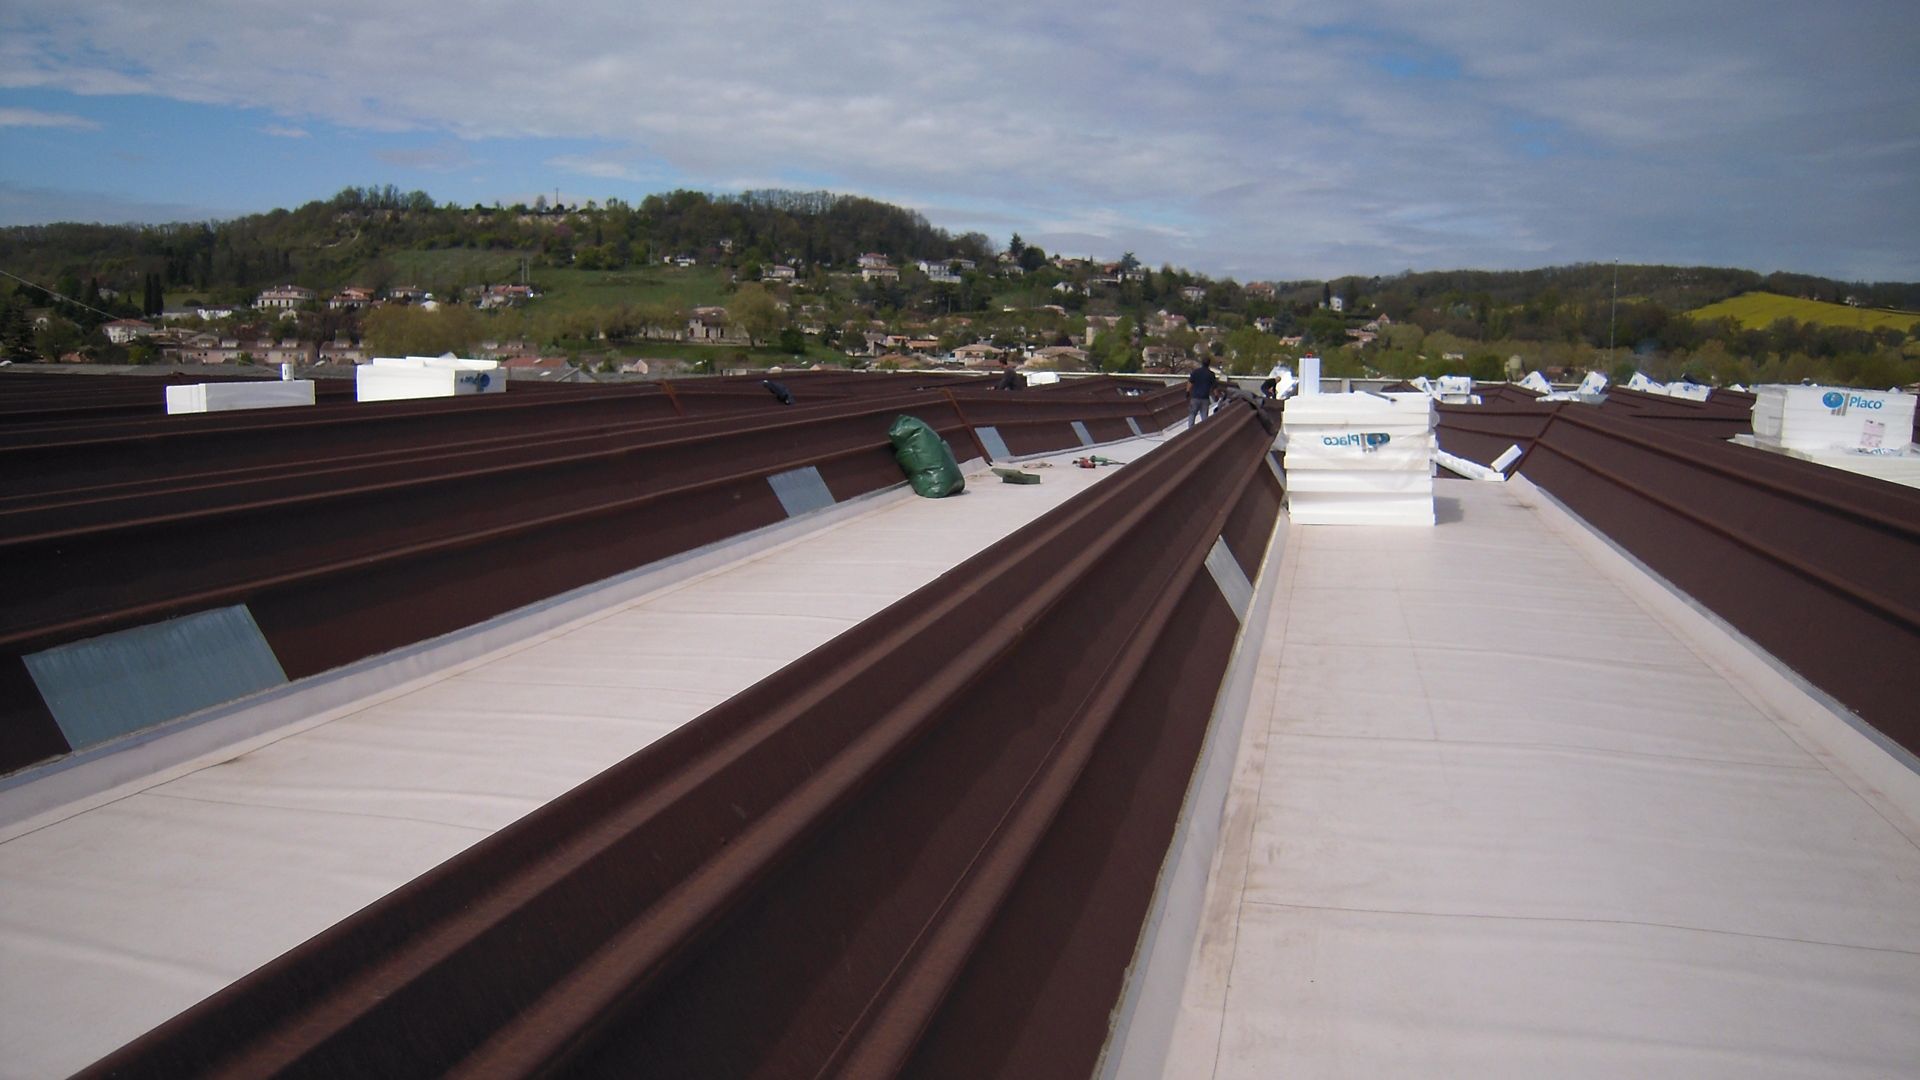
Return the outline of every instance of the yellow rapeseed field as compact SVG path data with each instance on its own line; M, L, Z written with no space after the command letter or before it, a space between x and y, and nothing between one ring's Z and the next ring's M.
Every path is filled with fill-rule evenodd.
M1793 318L1801 322L1843 326L1870 330L1888 327L1906 330L1920 321L1920 314L1850 307L1845 305L1795 298L1767 292L1749 292L1687 313L1689 317L1699 320L1733 318L1746 328L1763 329L1782 318Z

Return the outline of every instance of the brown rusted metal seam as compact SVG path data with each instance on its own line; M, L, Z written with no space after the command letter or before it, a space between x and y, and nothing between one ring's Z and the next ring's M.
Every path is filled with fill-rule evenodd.
M388 549L372 554L310 566L199 592L0 634L0 648L33 648L38 642L69 638L110 625L134 625L175 614L242 601L262 591L478 546L637 508L674 498L761 479L781 471L873 454L875 446L861 446L784 463L780 469L756 469L667 488L637 496L506 523L453 536ZM98 529L111 534L111 526Z
M1562 460L1611 483L1688 521L1823 587L1888 620L1914 630L1920 630L1920 610L1891 600L1883 600L1863 591L1852 583L1787 553L1770 544L1721 525L1621 474L1592 461L1576 457L1543 438L1535 443L1534 450L1547 450Z
M709 925L751 887L761 866L786 854L926 726L1020 636L1020 631L1067 597L1095 570L1132 524L1152 514L1205 462L1197 457L1170 482L1130 506L1119 524L1077 554L1049 580L1047 591L1028 594L1010 606L991 629L957 653L949 664L923 676L923 688L911 695L911 713L889 713L876 720L861 739L764 818L772 833L750 829L675 892L682 897L700 897L700 904L663 905L662 917L634 922L592 962L496 1034L454 1072L462 1076L517 1075L564 1060L570 1049L586 1041L583 1034L626 999L644 990L634 974L656 971L668 958L664 948ZM922 614L901 637L928 632L965 599L952 597L944 608ZM766 723L770 727L790 722L812 702L802 702ZM1008 560L1036 557L1049 537L1042 535ZM877 649L844 666L862 669L885 661ZM1206 552L1189 561L1197 569Z
M903 1069L927 1023L972 953L971 943L985 933L1015 879L1022 873L1138 677L1145 671L1154 651L1165 647L1164 634L1187 584L1199 573L1209 548L1198 547L1183 553L1145 619L1133 628L1122 652L1109 667L1107 676L1095 682L1093 698L1081 708L1081 719L1067 728L1041 768L1037 770L969 871L950 895L946 910L895 969L896 976L875 994L874 1005L856 1023L815 1076L891 1076ZM1249 470L1235 487L1233 497L1215 511L1202 535L1217 535L1253 475Z
M1248 459L1229 492L1244 498L1247 477L1265 452L1265 441L1224 421L1162 452L1170 457L1151 469L1144 462L967 565L1000 570L1011 582L1035 576L1042 553L1069 554L1057 571L1039 579L1047 586L998 603L987 584L966 573L951 574L927 589L937 599L901 604L852 632L852 654L829 645L817 657L833 665L801 683L804 662L718 711L739 712L761 699L772 709L646 788L634 789L601 813L589 799L628 789L626 777L640 765L671 760L681 746L693 746L706 730L697 723L486 842L384 903L379 904L94 1067L98 1075L186 1069L237 1076L325 1067L305 1050L361 1030L355 999L374 1009L400 1007L405 987L387 981L430 969L484 934L545 891L541 881L557 882L605 862L628 831L694 794L725 781L733 760L764 745L766 753L788 753L767 740L786 731L796 717L828 710L838 694L871 682L894 643L942 634L949 612L967 611L990 616L990 627L972 635L939 670L920 672L888 720L859 729L846 754L817 765L798 787L759 813L771 832L735 835L702 864L734 860L733 885L689 878L653 905L658 910L679 894L690 906L659 914L697 936L710 932L739 891L754 889L800 838L830 825L836 809L879 768L948 702L984 678L992 665L1012 659L1023 632L1063 606L1081 588L1098 588L1104 573L1133 571L1106 558L1137 524L1163 517L1169 499L1197 499L1192 481L1216 478L1222 464ZM663 924L643 919L626 927L591 960L568 975L568 990L544 1009L536 1005L464 1056L470 1068L490 1076L561 1070L607 1020L607 1009L634 998L689 943L660 940ZM366 935L384 908L427 903L497 855L524 850L534 859L443 913L447 925L423 924L411 942ZM1191 580L1233 498L1181 532L1199 546L1175 559L1152 611L1162 611L1180 591L1178 579ZM386 941L355 974L318 984L290 972L309 957L327 957L321 971L350 960L357 941ZM1119 646L1104 672L1142 671L1146 636L1139 633ZM587 828L558 844L537 829L582 817L577 810L595 814ZM1123 695L1125 679L1096 676L1089 690L1097 701ZM265 993L272 1014L260 1014L245 1004L254 993ZM488 968L509 981L515 970L508 961ZM739 788L729 788L729 798L761 805ZM796 797L812 801L804 812L786 812ZM282 993L312 994L304 1008ZM382 1053L405 1051L382 1041ZM222 1019L230 1008L239 1028ZM714 1016L723 1032L729 1018ZM365 1027L368 1038L383 1028Z
M1582 429L1751 487L1802 503L1818 506L1825 511L1848 517L1911 537L1920 538L1912 522L1870 507L1833 501L1813 488L1786 484L1718 462L1684 453L1679 446L1669 445L1637 432L1612 428L1594 418L1561 411L1552 420L1565 422ZM1639 423L1651 422L1636 418Z
M402 480L364 484L349 488L252 501L246 504L173 514L159 514L143 518L12 537L0 537L0 553L10 547L41 543L55 543L96 535L103 535L279 509L308 508L312 512L324 512L325 503L376 494L391 493L400 494L453 481L476 481L573 467L592 462L615 460L646 453L694 447L735 439L742 440L803 433L823 419L846 421L900 411L894 402L876 406L863 401L861 410L824 417L809 417L720 433L688 436L526 462L513 462Z
M989 462L993 461L992 455L979 435L974 426L967 418L952 390L943 388L943 393L975 446L982 460Z

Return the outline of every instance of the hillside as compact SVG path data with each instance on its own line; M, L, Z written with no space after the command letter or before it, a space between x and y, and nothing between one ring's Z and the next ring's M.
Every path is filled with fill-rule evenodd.
M1684 373L1722 383L1805 379L1901 386L1920 380L1920 314L1920 283L1856 283L1732 268L1588 263L1514 271L1453 270L1240 284L1122 253L1113 261L1051 256L1015 235L1002 248L981 233L953 235L907 209L856 196L772 191L722 195L683 191L567 206L460 206L389 188L349 188L329 199L228 221L144 226L61 224L0 229L0 269L22 280L0 288L0 356L13 361L154 362L203 333L231 358L281 354L292 343L388 353L488 349L566 356L608 370L634 359L701 370L791 362L922 363L974 342L1023 352L1072 344L1105 371L1176 370L1204 353L1242 375L1315 351L1330 375L1472 375L1490 380L1531 368L1574 379L1585 369L1668 378ZM262 290L287 283L313 291L295 312L253 307ZM112 337L105 323L144 316L166 322L151 338ZM717 323L690 324L697 308L724 307ZM429 290L443 311L413 306ZM897 356L903 342L917 342L918 359Z
M1755 290L1687 312L1688 317L1702 321L1733 319L1746 329L1765 329L1781 319L1793 319L1802 323L1844 327L1861 330L1895 329L1905 332L1920 324L1920 313L1879 310L1787 296Z

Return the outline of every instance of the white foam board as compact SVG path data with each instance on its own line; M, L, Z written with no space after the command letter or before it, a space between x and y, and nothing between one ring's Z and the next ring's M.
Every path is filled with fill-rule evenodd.
M167 386L165 396L168 415L249 409L312 406L315 402L314 382L308 380L262 381L255 382L226 382Z

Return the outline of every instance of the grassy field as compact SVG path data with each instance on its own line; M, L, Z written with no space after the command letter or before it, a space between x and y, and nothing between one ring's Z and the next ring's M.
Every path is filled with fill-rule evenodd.
M461 286L518 282L522 257L520 253L473 249L438 249L393 252L384 258L393 266L394 284L414 285L439 294Z
M709 267L675 268L665 266L611 271L545 269L536 271L531 278L543 295L536 303L539 310L567 313L581 310L645 303L673 303L688 308L705 305L725 305L729 278L724 270Z
M528 278L543 295L536 307L540 310L563 313L628 304L656 302L676 303L687 307L724 303L728 283L725 271L709 267L681 268L650 266L636 269L601 271L533 267ZM518 282L522 271L519 253L462 249L435 250L396 252L386 257L393 267L393 280L443 293L454 287Z
M1920 322L1920 314L1891 312L1795 298L1766 292L1750 292L1686 313L1692 318L1699 320L1733 318L1746 328L1763 329L1782 318L1793 318L1801 322L1841 326L1870 330L1888 327L1905 330Z

